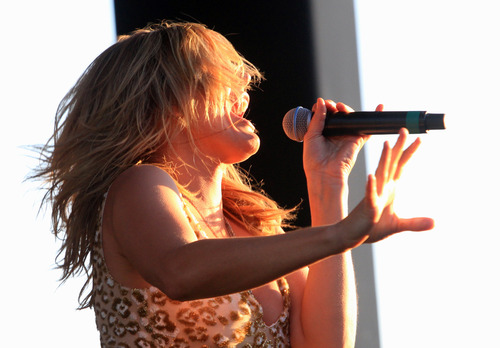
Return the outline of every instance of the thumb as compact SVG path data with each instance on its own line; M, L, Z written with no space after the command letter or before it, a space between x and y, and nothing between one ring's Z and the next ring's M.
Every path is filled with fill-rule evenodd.
M399 219L398 228L399 231L425 231L433 229L435 224L433 219L425 217L416 217L418 218L403 219Z

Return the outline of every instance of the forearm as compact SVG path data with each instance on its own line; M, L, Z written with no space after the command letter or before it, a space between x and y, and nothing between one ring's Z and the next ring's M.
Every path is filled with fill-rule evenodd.
M171 297L182 300L188 300L218 296L254 288L286 275L296 270L343 251L339 247L340 243L336 242L336 226L330 225L313 228L308 228L273 236L251 237L236 237L224 239L205 239L190 243L173 251L166 256L162 262L164 266L154 281L161 290Z
M311 215L311 226L318 226L337 223L347 216L347 203L349 190L348 187L347 180L340 180L334 183L331 183L329 178L321 176L307 177L309 202Z
M305 347L319 347L328 342L330 347L353 347L356 334L357 308L357 300L355 280L350 251L331 257L310 267L306 285L303 296L301 309L302 325L304 336Z
M309 267L309 271L302 302L302 324L305 338L308 346L319 346L329 341L332 347L353 347L356 331L357 309L357 297L353 265L350 250L328 258ZM319 185L318 180L309 180L310 184L316 187L309 187L312 222L313 226L337 223L347 216L347 201L348 189L347 184L339 185Z

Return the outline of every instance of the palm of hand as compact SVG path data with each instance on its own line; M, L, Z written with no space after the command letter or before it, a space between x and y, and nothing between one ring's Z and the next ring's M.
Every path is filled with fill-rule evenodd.
M375 215L374 220L376 222L369 232L369 236L365 243L374 243L384 239L398 231L399 219L394 210L394 202L396 183L393 179L392 181L385 184L382 192L377 194L377 198L375 202Z
M365 141L365 137L348 136L343 137L337 137L334 142L324 137L317 140L317 143L309 143L307 148L304 152L304 165L308 172L322 173L330 177L340 179L347 178L354 165L357 156ZM321 158L316 157L314 162L310 159L314 157L307 154L310 153L319 153L326 154Z
M375 175L370 175L367 185L366 197L348 217L342 221L343 231L343 244L345 248L355 247L361 243L373 243L384 239L395 233L407 230L414 231L421 231L433 228L434 223L432 219L424 218L401 219L395 214L393 205L394 201L396 184L401 175L404 166L415 152L420 144L420 139L415 140L405 151L404 147L408 134L408 130L402 129L395 145L391 148L386 141ZM341 103L336 104L329 100L325 101L320 98L313 108L315 113L304 139L304 168L308 177L308 183L323 179L331 185L346 185L348 176L356 160L357 155L368 137L364 136L346 136L330 138L326 138L322 135L327 109L331 112L349 112L353 110ZM382 111L384 106L380 105L375 110ZM314 184L309 191L316 189Z
M402 173L403 168L415 152L420 144L420 138L413 142L405 151L403 148L407 138L408 132L403 129L394 147L390 148L387 142L384 145L384 149L377 169L374 178L374 187L371 193L370 199L373 211L373 218L374 224L368 233L367 243L373 243L384 239L396 233L408 230L417 231L427 230L433 227L433 220L426 218L420 218L402 219L397 216L394 210L394 201L396 189L396 184Z

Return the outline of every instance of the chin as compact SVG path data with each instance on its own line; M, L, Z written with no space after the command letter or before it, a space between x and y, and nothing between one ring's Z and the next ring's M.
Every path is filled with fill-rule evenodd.
M251 134L252 138L251 138L248 143L250 151L253 151L251 155L255 154L259 149L260 147L260 140L259 136L255 133L253 133Z
M244 162L246 160L256 153L257 153L260 147L260 139L255 133L254 136L243 144L241 142L236 148L239 150L236 152L232 152L227 158L226 163L230 163L232 164Z
M251 144L251 148L250 146L249 153L250 153L248 157L249 157L257 153L260 147L260 138L258 137L256 137L256 141L255 139Z

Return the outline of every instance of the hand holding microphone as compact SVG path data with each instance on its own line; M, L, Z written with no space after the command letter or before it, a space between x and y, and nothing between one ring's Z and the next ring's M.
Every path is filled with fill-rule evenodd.
M341 103L336 103L319 98L315 105L317 113L312 120L310 114L302 128L295 126L290 128L299 134L297 139L295 134L289 135L293 140L302 141L311 121L309 138L304 144L303 163L307 181L309 199L311 210L311 218L314 224L319 225L341 222L346 235L346 239L352 242L354 247L364 242L375 242L386 238L391 235L405 230L414 231L421 231L432 229L434 221L428 218L416 218L402 219L395 214L393 204L396 193L397 182L400 178L404 167L419 147L420 138L415 139L407 148L408 133L406 124L394 124L392 129L388 126L390 117L380 117L375 120L386 124L384 131L380 133L376 122L360 128L362 131L342 130L333 134L400 134L394 147L386 141L375 173L369 176L365 190L365 197L355 209L347 217L347 180L366 137L342 137L327 139L321 136L321 132L333 119L343 113L347 117L352 116L348 107ZM380 105L372 114L385 116ZM425 132L429 128L423 121L423 128L414 128L418 132ZM285 130L287 121L288 114L283 121ZM294 115L296 110L289 113Z
M323 134L327 136L350 135L391 134L397 134L401 128L407 128L410 134L419 133L425 133L429 130L440 129L445 129L444 114L428 113L424 111L360 111L349 113L339 112L335 113L327 112ZM299 142L303 141L304 136L307 131L312 115L311 111L300 106L288 111L283 118L283 128L287 136L291 139Z

